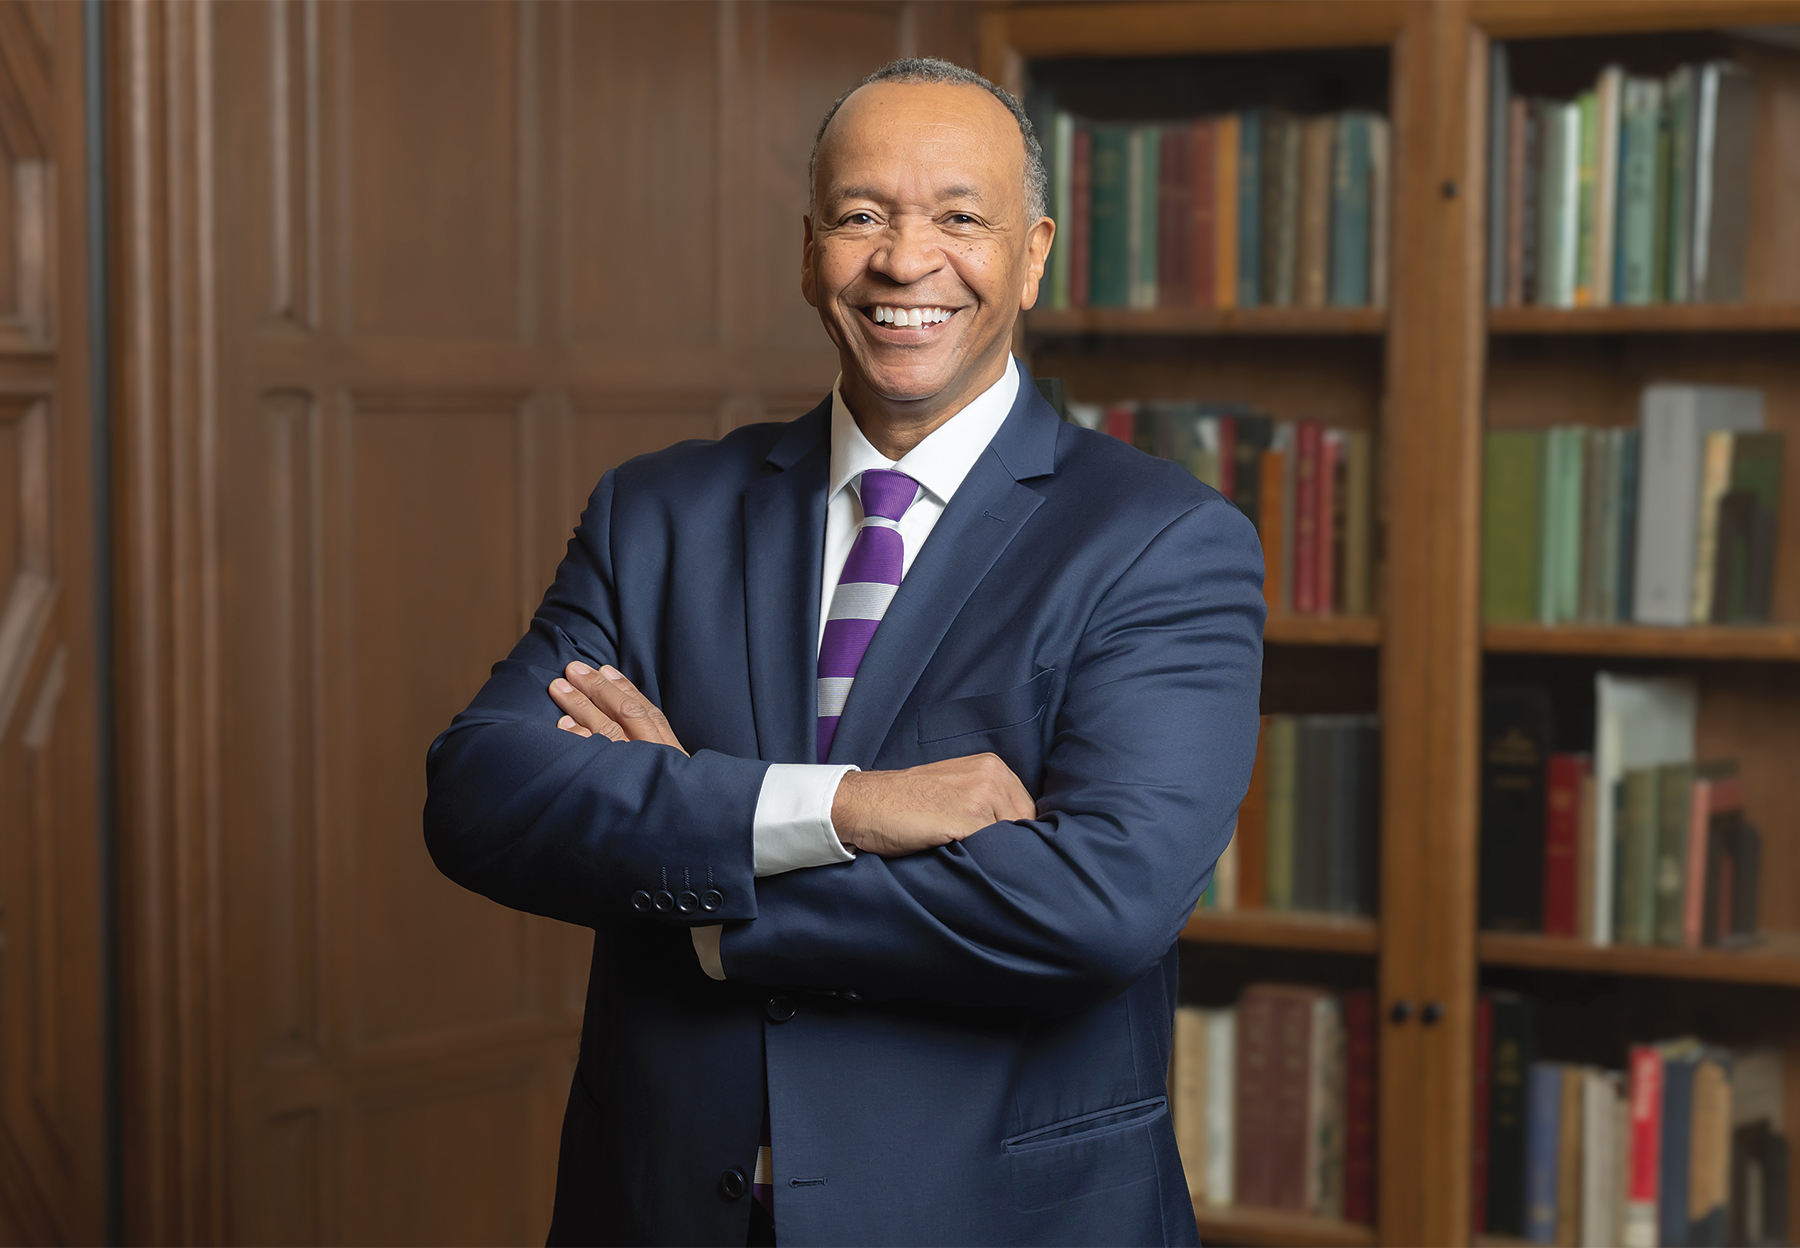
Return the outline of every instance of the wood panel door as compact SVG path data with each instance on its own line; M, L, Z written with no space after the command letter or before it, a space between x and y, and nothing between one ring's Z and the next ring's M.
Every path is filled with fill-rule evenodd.
M835 358L797 288L806 158L818 116L837 93L883 60L917 49L971 59L973 14L921 4L334 3L294 0L223 4L144 2L117 9L121 451L129 479L122 603L126 743L122 771L128 910L128 1205L132 1238L157 1242L515 1243L541 1240L548 1223L558 1127L574 1058L591 935L496 907L439 877L421 841L424 749L525 627L587 492L604 469L635 453L811 406L832 382Z
M0 1243L97 1243L105 1236L102 1130L103 1054L91 474L88 389L82 11L79 5L30 5L4 0L0 4Z

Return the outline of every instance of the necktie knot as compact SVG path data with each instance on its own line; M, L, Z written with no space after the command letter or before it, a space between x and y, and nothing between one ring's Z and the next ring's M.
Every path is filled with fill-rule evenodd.
M861 474L859 492L864 515L881 517L891 521L898 522L918 496L919 488L914 480L900 471L888 469L868 469Z

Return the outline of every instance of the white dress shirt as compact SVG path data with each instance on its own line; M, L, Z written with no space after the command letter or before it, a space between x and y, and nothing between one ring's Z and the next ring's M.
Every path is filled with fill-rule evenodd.
M902 580L953 496L1012 409L1020 383L1017 367L1010 354L1002 377L897 461L886 458L864 435L842 399L841 374L833 388L830 439L831 458L821 582L817 653L838 581L863 517L858 490L861 473L870 469L898 469L923 487L896 527L903 541ZM776 764L767 770L753 818L754 872L759 877L804 868L851 861L855 855L839 841L830 816L841 776L857 767L840 764ZM702 967L714 979L724 979L719 952L719 926L691 928Z

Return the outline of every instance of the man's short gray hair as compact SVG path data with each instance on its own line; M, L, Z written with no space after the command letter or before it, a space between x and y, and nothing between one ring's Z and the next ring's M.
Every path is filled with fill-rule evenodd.
M986 91L1006 107L1018 124L1025 150L1024 199L1028 224L1046 215L1049 195L1048 179L1041 144L1031 121L1017 99L1012 94L974 71L939 58L900 58L878 69L837 98L826 113L816 133L808 168L809 213L816 213L816 166L819 147L826 130L846 99L860 87L880 82L958 85L976 87Z

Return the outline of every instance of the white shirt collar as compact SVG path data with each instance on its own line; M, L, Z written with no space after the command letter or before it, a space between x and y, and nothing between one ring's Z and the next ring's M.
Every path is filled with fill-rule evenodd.
M830 489L827 504L866 469L897 468L918 482L942 504L947 504L1011 411L1020 385L1017 364L1009 354L1002 377L919 443L898 461L889 460L866 439L841 396L841 373L832 390Z

